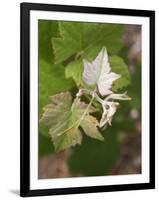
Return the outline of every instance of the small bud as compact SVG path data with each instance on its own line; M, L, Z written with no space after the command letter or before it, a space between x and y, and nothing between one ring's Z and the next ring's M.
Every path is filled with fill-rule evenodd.
M77 92L76 97L79 97L83 95L83 93L82 89L79 89L78 94Z

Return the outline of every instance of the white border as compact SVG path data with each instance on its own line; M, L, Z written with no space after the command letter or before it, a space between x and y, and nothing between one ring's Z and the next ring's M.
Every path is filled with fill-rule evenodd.
M31 11L30 14L30 189L41 189L64 188L86 186L109 185L127 184L134 183L149 183L149 44L149 17L141 17L123 16L111 15L89 14L73 13L38 11ZM134 175L103 176L94 177L70 178L48 179L44 179L38 180L38 20L40 19L74 21L102 22L107 23L134 24L138 24L142 25L142 174Z

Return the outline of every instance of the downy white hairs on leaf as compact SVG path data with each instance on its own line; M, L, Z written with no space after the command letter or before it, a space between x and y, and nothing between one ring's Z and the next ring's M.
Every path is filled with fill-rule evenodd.
M111 72L111 70L110 63L109 63L107 51L105 47L104 46L92 63L84 59L83 61L84 65L83 79L86 84L89 85L96 85L100 94L103 96L105 96L112 93L112 86L113 82L121 77L120 75L113 72Z

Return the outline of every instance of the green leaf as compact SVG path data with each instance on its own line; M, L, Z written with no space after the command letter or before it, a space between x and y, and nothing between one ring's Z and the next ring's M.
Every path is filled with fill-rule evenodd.
M73 78L73 79L78 87L80 85L82 84L82 78L83 66L81 61L76 61L78 60L74 61L70 63L66 66L65 72L66 78Z
M69 114L72 103L72 98L69 92L64 92L66 93L61 93L50 97L51 101L51 103L45 106L43 109L44 112L40 121L41 121L47 125L50 126L56 126L61 123L61 121L67 117L69 117Z
M44 107L44 112L40 120L40 122L41 122L51 127L49 131L49 135L50 134L54 144L55 148L56 151L60 151L68 148L77 144L81 144L82 140L82 135L79 126L81 126L87 135L94 138L101 140L103 140L102 136L99 132L97 128L98 123L96 119L90 115L89 114L89 113L94 111L95 110L91 107L85 117L83 116L88 105L83 102L80 101L80 99L76 98L72 105L72 98L69 92L64 92L66 93L62 93L52 96L51 99L52 102ZM94 130L91 129L94 128Z
M57 37L59 36L58 23L54 21L46 20L39 20L38 22L38 26L39 46L38 44L39 50L39 58L42 59L42 58L50 62L52 62L54 56L53 56L51 40L52 37Z
M67 132L56 139L56 141L54 141L55 148L56 152L58 152L66 149L72 146L74 146L78 144L81 144L82 140L82 136L80 130L76 128L73 128Z
M124 27L123 25L115 24L89 23L85 23L84 28L84 36L83 34L84 42L84 51L88 58L94 58L103 46L106 46L108 53L113 54L117 54L118 52L121 48L123 46L122 37L124 31Z
M122 41L123 25L110 24L90 23L68 22L59 22L59 26L60 36L62 37L53 37L52 41L55 57L55 62L58 63L62 62L66 60L72 56L81 54L83 56L87 58L93 58L97 53L103 46L106 46L110 54L115 54L119 51L122 46Z
M76 23L76 26L74 23L68 22L59 22L59 29L61 37L62 38L54 38L52 39L53 43L53 47L55 55L55 62L58 63L59 63L65 60L71 56L75 53L81 50L80 42L81 32L81 27L80 23Z
M69 92L65 92L67 93L62 93L55 95L51 97L52 103L44 107L44 112L40 121L50 126L51 126L49 133L50 134L54 144L55 148L56 151L60 151L80 143L82 138L81 135L80 131L74 126L74 120L72 117L71 108L72 102L72 98Z
M127 66L122 58L118 56L111 56L110 59L110 64L113 72L114 72L121 75L121 78L120 78L114 82L113 89L115 92L119 90L128 86L131 82L131 78L128 70L128 66Z
M41 112L41 108L47 104L48 102L49 104L49 96L62 92L69 90L74 86L73 82L71 80L67 80L65 77L65 68L61 65L55 65L45 61L41 59L39 62L39 102L40 114Z
M87 136L91 137L95 139L97 139L103 141L104 139L104 138L99 131L97 127L98 125L99 127L99 124L96 118L90 115L87 115L83 121L82 120L81 126Z
M50 99L48 98L52 95L72 89L73 86L74 88L74 85L73 81L65 79L65 68L61 65L57 65L51 64L43 60L40 60L39 63L39 115L41 115L42 111L42 107L49 103ZM40 124L39 129L40 134L42 134L46 136L50 136L48 134L48 127L47 127L42 124Z

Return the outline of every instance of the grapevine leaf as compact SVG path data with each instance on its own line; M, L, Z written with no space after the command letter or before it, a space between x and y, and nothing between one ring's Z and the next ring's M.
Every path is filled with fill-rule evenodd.
M61 65L55 65L45 61L41 59L39 62L39 115L41 115L42 111L42 109L45 105L49 103L49 96L56 94L60 92L63 92L71 89L74 85L73 81L69 80L68 81L65 77L64 71L66 69ZM47 136L49 136L48 133L48 127L43 125L44 124L39 124L39 130L40 134Z
M81 122L80 125L81 127L84 131L86 135L95 139L97 139L103 141L104 139L100 132L99 131L97 127L98 125L99 127L99 124L97 120L94 116L90 115L89 113L95 112L97 110L93 108L95 107L90 107L89 111L85 116ZM73 117L77 120L79 120L82 116L88 105L83 102L79 101L81 100L77 98L75 101L75 107L76 105L75 114Z
M97 127L98 125L99 127L99 124L96 118L91 115L87 115L81 124L81 126L87 136L103 141L104 139L104 138L100 132L99 131Z
M55 150L58 152L66 149L72 146L74 146L78 144L81 144L82 140L82 135L79 129L75 128L73 128L71 129L64 134L60 136L55 139L56 138L53 138L54 146L55 146Z
M48 102L49 104L49 96L62 92L69 90L74 86L73 81L65 79L65 68L61 65L55 65L45 61L41 59L39 62L39 105L40 115L41 113L41 108L47 104Z
M70 109L72 102L72 98L69 92L64 92L66 93L61 93L50 97L52 102L51 103L51 104L46 105L43 109L44 112L40 121L41 121L47 125L49 126L56 125L61 123L60 121L61 119L61 121L67 117L68 117Z
M105 101L103 105L102 104L103 110L103 112L102 117L100 121L100 127L104 126L108 121L109 126L110 124L111 126L113 115L114 115L116 111L118 106L119 106L119 103L117 102L111 102Z
M103 140L102 136L99 132L96 126L97 126L97 120L88 113L94 112L93 106L92 108L91 106L84 118L83 115L88 105L83 102L81 102L79 98L76 98L72 105L72 98L69 92L64 92L66 93L62 93L52 96L51 99L52 102L44 107L44 111L40 121L41 122L51 127L49 131L49 135L50 134L55 147L55 151L60 151L75 145L80 144L81 144L82 140L82 136L81 131L79 127L83 128L84 132L89 136L100 140ZM96 122L96 124L93 123Z
M121 77L117 80L114 82L113 89L113 91L118 91L120 89L127 87L131 82L131 78L128 70L128 66L127 66L122 58L118 56L111 56L110 59L110 64L112 68L112 70L113 72L121 74Z
M108 55L106 49L107 48L102 48L102 49L97 56L93 62L91 63L85 60L84 61L84 66L83 79L86 84L91 85L97 85L99 91L101 95L107 95L112 93L111 89L112 85L112 83L121 76L113 72L110 72L111 69L110 66L108 59Z
M81 36L81 27L80 23L74 23L76 24L69 22L59 22L59 32L60 30L61 37L52 39L54 52L55 56L55 62L58 63L59 63L65 60L71 56L75 53L81 50L80 42Z
M53 62L54 56L53 58L52 49L51 39L54 35L54 37L58 37L59 35L58 24L57 22L53 22L49 20L38 20L38 31L39 43L38 48L39 46L39 58L42 58L50 62Z
M66 78L73 78L73 79L75 82L77 86L81 85L82 78L83 66L81 61L74 61L70 63L66 66L65 72Z
M83 56L87 58L93 58L102 46L107 46L108 49L111 54L115 54L119 51L123 44L122 43L121 37L123 33L123 25L111 24L87 23L71 22L59 22L59 26L60 36L62 37L53 37L52 39L52 43L55 56L55 62L58 63L62 62L66 60L70 57L81 52L83 52Z

